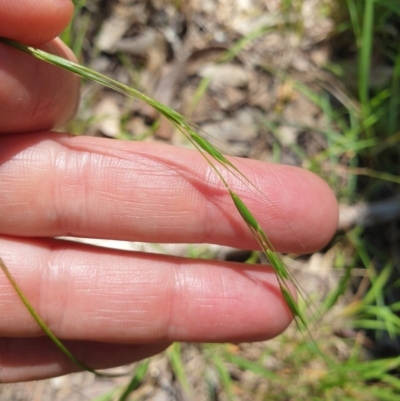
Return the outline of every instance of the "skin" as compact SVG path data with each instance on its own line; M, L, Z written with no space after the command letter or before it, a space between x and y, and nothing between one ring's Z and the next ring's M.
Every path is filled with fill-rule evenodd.
M291 315L282 298L273 271L265 266L253 266L102 249L50 238L65 235L154 242L212 243L256 249L256 244L217 177L196 152L157 144L123 142L57 133L49 131L73 117L78 104L79 82L76 77L0 44L0 255L32 304L58 337L63 340L75 355L93 368L105 368L129 363L163 351L172 341L233 342L266 340L280 334L291 321ZM229 178L231 185L252 211L279 251L309 253L325 245L336 230L338 211L334 195L322 180L305 170L244 159L235 164L266 196L258 196L234 178ZM0 273L0 383L38 379L69 373L77 369L44 336L19 300L4 275ZM66 26L73 12L71 0L0 0L0 35L45 49L71 59L73 55L56 37Z

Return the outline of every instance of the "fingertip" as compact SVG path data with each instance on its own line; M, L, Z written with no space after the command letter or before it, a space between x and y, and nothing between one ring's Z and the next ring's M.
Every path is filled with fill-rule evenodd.
M268 200L264 206L255 202L253 208L258 211L257 216L274 246L279 252L308 253L314 252L325 246L332 238L337 228L338 218L338 203L334 193L327 183L320 177L312 172L293 166L269 164L264 164L262 176L270 178L264 181L260 181L264 186L262 191L268 195Z
M304 236L309 242L306 244L307 252L315 252L327 245L334 235L337 229L339 212L337 199L333 191L327 183L319 176L307 170L303 170L304 177L307 177L307 183L309 195L303 196L304 201L302 214L299 223L303 222L306 231L308 231L308 236Z
M301 177L297 181L292 183L292 193L293 197L291 200L295 232L298 233L301 239L297 247L293 243L292 250L301 253L308 253L315 252L324 247L332 238L336 231L339 217L339 209L337 200L333 191L325 181L317 175L307 170L301 170Z
M322 242L320 247L325 246L332 238L337 230L339 217L339 207L338 202L336 196L333 191L328 185L325 181L318 177L318 179L322 182L320 187L323 192L324 190L325 197L325 201L324 208L322 212L327 217L325 220L326 229L325 227L325 236L321 240Z
M0 37L4 37L27 44L35 46L48 42L60 34L67 26L72 16L74 7L71 0L23 0L19 1L0 1Z

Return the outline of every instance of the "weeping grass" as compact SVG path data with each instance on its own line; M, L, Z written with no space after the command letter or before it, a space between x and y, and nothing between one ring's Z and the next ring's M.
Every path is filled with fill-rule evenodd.
M220 179L229 194L234 205L273 268L278 281L282 296L291 312L297 325L300 330L309 334L306 317L299 307L288 286L289 280L293 283L303 297L305 296L269 240L265 232L245 203L231 187L218 168L224 169L254 190L260 192L240 171L233 163L229 160L214 146L196 132L188 121L181 114L133 88L123 84L88 68L35 48L21 44L11 40L0 38L0 41L45 62L61 68L77 75L83 79L92 81L130 97L141 100L152 107L171 122L201 154ZM83 369L99 375L103 375L90 368L73 356L71 352L62 344L46 324L35 311L33 307L25 297L3 262L0 266L24 304L43 331L69 359Z
M293 149L307 167L327 180L345 204L360 200L360 193L356 186L359 176L369 177L369 187L376 191L382 181L398 183L398 171L395 164L388 164L392 157L387 157L389 148L395 151L399 143L400 69L400 52L393 55L395 68L390 88L390 98L380 104L375 103L374 96L381 96L384 92L368 89L370 60L366 64L358 62L358 83L354 96L349 97L340 109L333 105L328 95L312 90L311 86L300 85L293 76L287 75L295 84L295 88L307 97L312 98L329 123L321 132L315 127L305 127L327 138L329 145L315 156L310 156L299 147ZM282 369L269 369L262 358L255 361L246 359L232 352L223 352L225 345L205 344L202 348L203 353L210 353L208 364L219 373L221 385L230 396L229 385L221 364L250 373L270 385L266 398L285 401L302 399L325 400L399 400L400 381L396 374L400 369L400 357L364 361L362 352L363 344L357 340L346 339L340 340L332 335L334 341L321 337L321 332L328 327L320 327L319 333L314 335L321 349L336 362L315 379L308 367L315 366L315 354L308 351L302 343L286 334L279 337L278 358L283 364ZM336 247L335 271L344 273L338 284L324 300L321 314L332 310L336 306L338 299L347 293L352 277L352 269L361 266L368 266L368 276L373 283L365 295L366 300L357 299L341 312L338 317L345 315L352 322L347 322L350 327L371 326L373 320L378 320L377 332L400 333L400 326L394 314L400 312L400 302L389 305L382 302L382 297L391 281L387 275L393 265L384 263L384 272L370 273L377 268L376 262L367 255L375 252L364 239L362 230L339 237ZM400 9L394 0L377 0L373 1L343 0L343 5L348 11L348 29L353 31L359 60L371 51L362 47L371 45L366 38L374 41L384 29L378 25L391 26L385 23L395 14L400 15ZM340 180L340 169L334 169L327 174L321 166L328 161L334 166L339 165L344 154L353 156L349 162L347 182L344 186ZM337 341L353 347L350 357L345 360L335 353ZM113 401L122 389L118 388L118 393L114 392L91 401ZM276 163L280 160L280 146L278 140L273 144ZM262 122L274 132L278 127L277 123L266 120ZM366 165L359 161L367 153L374 163ZM349 243L355 244L352 256L348 256ZM233 382L234 396L238 392L238 383L235 378ZM391 11L388 16L382 15L382 6ZM273 76L280 79L280 71L269 71ZM360 99L361 92L366 101L363 109ZM174 375L179 376L177 369L178 363L173 365ZM267 355L275 355L273 344ZM209 382L215 391L214 376ZM216 400L214 393L210 393L210 400ZM285 4L290 6L293 0L285 0ZM76 4L86 0L72 0ZM365 134L372 130L372 138ZM392 41L391 47L400 48ZM357 241L347 239L351 236L355 237ZM393 174L380 173L387 170ZM363 23L369 21L367 29ZM330 336L333 327L329 327ZM374 21L371 27L371 16Z

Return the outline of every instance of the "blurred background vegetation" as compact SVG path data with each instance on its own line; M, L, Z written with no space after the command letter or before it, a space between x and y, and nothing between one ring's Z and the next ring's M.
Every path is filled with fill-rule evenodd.
M311 341L298 333L295 326L273 341L250 344L174 344L163 354L134 365L131 379L99 380L85 373L33 383L3 386L0 390L0 400L261 400L398 400L400 396L400 159L400 2L389 0L163 0L76 0L75 17L61 37L73 50L81 63L136 87L188 116L212 142L226 153L304 167L323 177L333 187L341 206L338 232L327 247L314 255L285 255L284 259L310 297L312 305L301 304L306 311L310 305L318 318L311 328L314 339L324 354L323 359ZM75 120L65 129L73 133L129 140L161 141L178 146L189 146L168 123L142 104L91 84L84 82L80 110ZM172 247L152 244L147 250L191 256L257 262L262 258L257 253L207 246Z

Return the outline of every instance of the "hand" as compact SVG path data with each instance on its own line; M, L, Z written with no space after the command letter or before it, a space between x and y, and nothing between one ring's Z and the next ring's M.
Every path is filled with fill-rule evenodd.
M47 324L77 357L93 368L102 368L126 364L162 351L173 341L236 342L268 339L282 332L291 321L291 314L281 296L272 268L103 249L50 238L64 235L150 242L212 243L255 249L257 245L235 209L229 196L217 177L197 152L158 144L126 142L87 137L76 137L48 131L72 117L78 104L79 81L75 76L36 60L0 43L0 255L32 304ZM232 185L256 216L278 250L286 252L311 252L325 245L335 231L337 220L337 205L333 194L324 182L309 172L295 168L242 159L238 167L267 196L263 198L233 180ZM0 382L38 379L67 373L77 369L43 334L20 301L5 276L0 271ZM0 0L0 35L36 46L71 59L74 55L55 36L66 26L73 12L70 0Z

